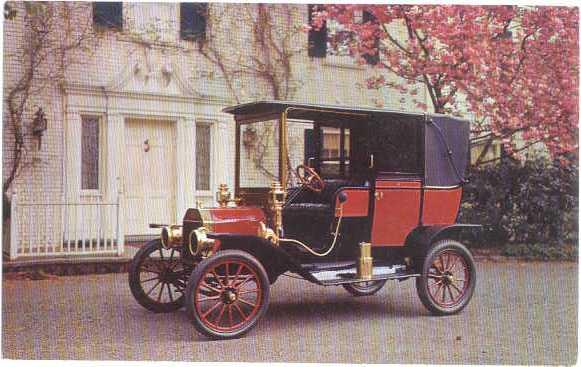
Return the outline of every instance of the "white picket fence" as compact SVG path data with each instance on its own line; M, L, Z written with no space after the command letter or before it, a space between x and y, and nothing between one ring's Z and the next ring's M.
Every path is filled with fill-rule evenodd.
M86 203L60 202L19 202L17 195L13 193L11 211L9 256L11 260L29 257L40 257L78 255L122 255L124 251L124 238L121 217L121 193L115 202L103 202L99 201Z

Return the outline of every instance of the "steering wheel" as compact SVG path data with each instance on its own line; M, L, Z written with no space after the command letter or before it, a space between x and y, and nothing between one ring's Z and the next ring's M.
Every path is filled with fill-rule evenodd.
M296 167L296 173L299 180L302 185L312 191L318 193L322 191L325 185L324 182L314 169L308 166L302 164ZM302 168L303 173L300 172Z

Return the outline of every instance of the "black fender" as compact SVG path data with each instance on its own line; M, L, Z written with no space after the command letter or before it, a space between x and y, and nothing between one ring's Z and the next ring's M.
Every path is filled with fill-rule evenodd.
M446 225L418 226L407 236L405 243L406 254L413 258L424 255L430 247L437 241L444 238L459 240L461 235L468 233L475 237L482 229L482 225L472 224L461 224L457 223L455 224Z
M271 284L281 274L289 270L302 276L307 280L316 282L318 281L282 248L261 237L249 235L245 235L217 233L208 233L207 237L221 241L219 250L232 249L241 250L247 252L256 258L264 267L268 274Z

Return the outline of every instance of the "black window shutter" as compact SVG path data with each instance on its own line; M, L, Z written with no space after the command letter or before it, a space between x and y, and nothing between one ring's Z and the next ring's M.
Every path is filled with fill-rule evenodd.
M207 19L208 3L180 3L180 38L188 40L204 40L206 35L206 27Z
M123 2L93 2L93 22L95 25L107 28L122 30L123 26Z
M376 36L375 38L374 45L373 47L375 51L375 54L364 54L363 57L369 65L376 65L379 61L379 49L378 51L379 44L379 40ZM362 18L363 23L370 22L374 23L376 22L376 18L375 17L371 12L367 11L363 11Z
M326 57L327 45L327 31L326 22L324 22L320 29L311 29L308 34L308 55L311 57L315 57L322 58ZM313 5L308 5L308 17L309 25L312 26L313 15L313 11L321 8L321 6Z

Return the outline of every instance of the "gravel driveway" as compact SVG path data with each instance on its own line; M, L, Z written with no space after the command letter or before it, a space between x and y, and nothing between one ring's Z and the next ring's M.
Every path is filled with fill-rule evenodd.
M125 274L66 277L42 281L8 280L3 281L2 358L17 359L166 360L189 361L261 361L378 363L559 364L575 364L577 357L577 263L492 263L482 262L477 264L478 272L477 288L471 303L461 314L447 317L431 317L417 298L414 281L390 282L376 296L355 298L339 287L324 288L299 280L283 277L271 288L271 302L268 312L253 331L241 340L209 341L198 335L189 323L183 310L172 314L153 314L140 307L131 296Z

